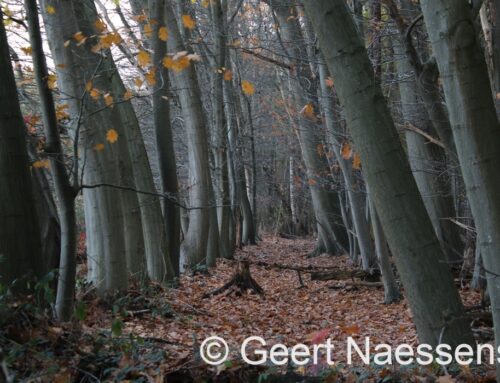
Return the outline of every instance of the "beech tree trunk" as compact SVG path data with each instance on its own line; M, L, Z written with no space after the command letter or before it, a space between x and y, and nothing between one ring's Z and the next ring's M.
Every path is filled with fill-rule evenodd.
M345 109L347 123L353 136L354 142L363 162L363 172L372 194L374 203L398 268L413 315L420 341L433 345L442 342L455 346L462 343L474 343L468 322L463 318L464 310L450 272L444 261L444 256L421 198L378 80L373 78L373 69L355 23L344 0L305 0L304 5L315 29L327 65L335 80L335 86L341 103Z
M0 284L16 291L24 291L28 289L28 283L42 276L44 267L41 257L41 244L32 185L30 177L30 166L27 153L26 130L19 104L13 70L11 63L5 26L2 20L0 24L0 81L0 145L0 275ZM0 9L0 20L4 19Z
M319 154L316 146L322 143L318 134L318 130L314 109L313 112L303 113L297 116L298 128L298 137L302 154L307 170L310 191L318 228L319 239L316 254L326 252L333 255L347 252L348 244L347 232L342 224L341 214L336 191L331 189L325 180L330 173L326 157ZM306 107L311 108L317 108L316 89L308 89L307 84L312 84L310 69L302 62L308 58L303 35L297 17L290 18L290 8L285 2L274 0L270 3L279 23L280 39L288 59L295 69L295 73L289 75L291 93L298 111Z
M49 75L45 58L38 16L38 12L36 0L25 0L25 7L27 14L34 69L42 108L42 112L45 135L45 153L49 156L53 175L55 190L59 207L59 219L61 230L61 239L59 271L55 309L58 319L66 321L70 319L73 313L73 308L76 279L76 255L77 237L75 203L76 191L70 181L65 162L59 131L54 100L53 96L47 81Z
M210 198L212 194L209 164L207 129L206 121L204 116L199 86L197 80L195 69L191 63L187 68L179 72L172 72L171 76L177 91L182 110L187 137L189 157L189 178L190 182L189 197L190 206L194 208L189 213L189 226L181 247L180 267L181 271L201 263L205 263L208 252L209 225L211 224L210 215L211 210L210 205L214 203ZM180 52L186 50L171 3L167 2L166 7L166 20L169 31L168 47L170 52Z
M458 267L462 259L463 247L458 228L450 219L456 216L450 188L450 182L447 178L445 165L441 165L446 158L443 149L434 144L428 142L423 135L406 128L405 135L409 161L415 179L435 231L445 253L450 267ZM434 130L426 111L416 90L417 86L414 78L413 69L405 55L404 48L400 41L395 40L393 46L396 59L396 64L399 80L399 86L401 101L401 109L405 123L408 123L424 132L428 133L432 136Z
M472 17L472 13L466 1L447 0L437 1L422 0L421 4L426 24L442 78L455 143L478 236L481 254L484 263L491 303L494 323L495 339L498 345L500 341L500 269L500 201L500 179L497 172L500 167L500 152L497 147L500 140L500 126L492 96L485 57L479 41ZM500 368L497 367L497 378L500 379Z

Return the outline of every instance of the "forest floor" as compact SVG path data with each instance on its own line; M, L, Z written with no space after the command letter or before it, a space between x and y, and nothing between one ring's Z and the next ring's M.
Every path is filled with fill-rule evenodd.
M34 315L22 318L1 332L0 347L17 346L9 365L20 376L34 378L33 371L38 371L39 381L148 381L152 382L201 381L236 381L281 382L306 381L346 382L367 381L377 382L404 381L426 382L491 381L494 370L483 370L479 376L464 368L450 373L452 378L435 365L425 368L413 365L405 368L381 368L373 365L363 366L359 358L354 360L356 367L346 365L346 340L352 336L362 347L367 336L372 344L386 343L394 347L403 343L416 346L417 340L408 305L404 299L396 304L385 305L383 288L371 286L353 286L351 280L337 281L312 281L308 272L301 272L302 286L297 271L281 268L275 265L310 268L330 268L336 270L353 270L347 257L322 256L310 259L305 256L314 248L314 241L307 239L287 239L265 236L262 241L237 252L237 259L249 259L252 277L265 290L263 295L250 292L239 294L233 288L212 297L203 297L206 293L221 287L233 277L236 261L219 260L217 266L207 272L181 276L179 288L167 290L155 288L144 291L131 289L127 295L110 305L89 293L82 298L86 305L78 310L80 320L62 326ZM254 367L245 364L239 352L242 343L248 336L261 336L268 344L283 343L290 347L298 343L319 343L330 337L335 347L333 355L335 366L328 366L323 359L318 364L301 367L286 366L278 369L269 365ZM217 367L209 366L200 359L199 348L204 339L215 334L226 340L230 350L227 362ZM481 300L478 293L465 288L461 292L465 306L477 306ZM13 351L8 349L11 360Z

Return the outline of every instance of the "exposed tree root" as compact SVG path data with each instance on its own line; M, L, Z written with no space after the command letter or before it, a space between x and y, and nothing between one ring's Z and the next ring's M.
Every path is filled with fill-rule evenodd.
M250 273L250 264L248 260L239 261L236 265L236 270L234 275L231 280L219 288L207 293L203 295L203 298L218 295L231 288L232 287L236 287L237 293L241 294L250 290L258 294L263 294L264 292L262 288L252 277Z

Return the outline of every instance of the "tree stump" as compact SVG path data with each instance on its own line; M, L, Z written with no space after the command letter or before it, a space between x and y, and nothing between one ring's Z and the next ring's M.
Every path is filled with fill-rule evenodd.
M222 293L227 290L233 288L236 290L236 294L240 295L250 290L258 294L262 295L264 292L262 288L252 277L250 271L250 263L246 260L242 260L244 261L240 261L236 264L235 273L230 281L229 281L221 287L217 289L210 292L204 294L203 297L204 298L217 295Z

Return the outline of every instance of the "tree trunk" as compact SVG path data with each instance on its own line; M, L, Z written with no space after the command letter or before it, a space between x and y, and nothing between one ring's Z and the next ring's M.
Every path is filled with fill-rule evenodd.
M51 167L53 171L54 186L59 206L59 219L61 230L61 240L59 272L55 309L58 319L66 321L72 317L76 279L76 254L77 238L75 204L76 191L71 184L66 167L59 131L54 100L53 96L47 81L49 75L45 58L38 16L38 12L36 0L25 0L25 7L29 29L30 41L33 52L32 57L42 110L45 138L45 153L49 156Z
M126 145L122 137L115 145L105 146L104 151L95 150L96 145L105 143L108 129L113 128L122 132L119 126L110 126L110 121L113 121L111 108L107 108L103 100L92 100L84 89L90 80L93 87L105 92L110 91L108 82L104 76L95 76L103 70L103 62L110 59L90 51L95 39L89 37L84 44L79 45L72 38L78 31L87 36L94 35L94 21L89 20L87 6L91 9L93 4L58 0L41 0L41 8L53 57L57 69L59 89L66 95L74 129L72 133L81 151L81 157L76 154L83 173L83 187L104 184L121 184L123 163L119 154L128 155L123 149ZM121 192L108 187L83 188L87 236L87 253L89 261L89 278L103 294L125 289L127 285L127 265L124 261L126 253L124 233L124 213ZM56 14L47 14L48 4L58 10Z
M378 81L373 79L373 69L349 9L343 0L305 0L304 5L313 24L326 62L333 76L341 103L345 108L347 123L350 128L357 149L363 161L363 172L373 197L373 201L397 264L421 342L435 345L441 342L456 346L462 343L473 343L472 335L467 321L463 318L464 310L450 271L444 262L444 256L419 193L396 129Z
M444 150L426 140L422 135L406 128L405 134L409 160L412 171L435 231L444 251L450 267L458 266L462 258L463 247L458 228L450 219L456 216L452 197L450 180L446 179L446 164L442 165L446 159ZM394 39L393 47L396 59L396 65L398 74L402 113L405 122L410 124L425 132L430 133L434 130L423 105L416 91L417 87L413 75L413 69L405 55L401 41Z
M179 72L172 72L171 75L178 94L188 140L190 188L189 192L190 206L194 208L189 212L189 227L181 247L180 270L190 268L200 263L205 263L207 254L207 244L209 236L210 214L210 204L214 202L210 200L211 192L211 185L208 150L207 127L202 107L200 91L194 66L190 63L189 67ZM166 19L170 34L168 41L169 51L174 52L186 51L186 49L181 36L171 2L166 2Z
M497 174L500 164L500 153L497 146L500 141L500 126L493 101L485 58L478 39L471 13L466 1L443 0L439 2L425 0L421 2L424 17L442 78L455 142L468 197L478 233L480 249L488 280L488 288L491 300L496 342L500 344L500 283L497 276L500 272L500 200L500 179ZM497 368L497 378L500 379L500 368Z
M327 178L330 173L326 157L319 154L316 146L322 143L318 135L318 128L313 111L305 114L301 113L298 117L298 138L303 158L307 169L309 186L318 228L318 234L321 239L318 243L324 245L317 247L315 253L319 254L325 251L332 255L346 252L349 244L346 230L342 227L341 213L336 193L328 184ZM272 1L271 5L279 23L280 33L280 40L290 63L295 67L295 73L289 75L291 90L298 111L305 107L314 108L317 104L315 89L308 89L308 85L313 83L309 68L301 62L308 58L303 35L297 17L290 18L289 6L281 1Z
M13 70L10 59L8 44L4 23L0 21L0 81L1 85L0 90L0 228L0 252L1 256L0 279L0 284L18 291L24 291L28 289L28 284L43 273L43 262L41 258L41 244L30 173L27 151L26 132L19 104ZM4 19L0 9L0 20Z
M177 170L171 123L170 122L169 85L168 71L161 63L166 53L166 43L161 40L159 36L160 28L165 27L165 5L163 1L157 0L149 0L149 7L150 17L158 21L153 26L151 46L153 50L153 62L157 70L157 82L154 87L153 102L153 112L155 124L156 149L157 153L162 194L169 195L162 200L163 217L165 224L165 234L174 275L179 276L180 236L180 214L179 207L174 202L179 202Z

